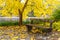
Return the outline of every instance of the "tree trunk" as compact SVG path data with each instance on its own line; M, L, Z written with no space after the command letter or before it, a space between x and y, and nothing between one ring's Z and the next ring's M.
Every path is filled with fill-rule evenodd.
M22 11L21 13L20 9L18 9L19 13L19 26L22 25Z
M22 12L19 8L18 10L19 14L19 26L23 25L22 24L23 13L26 6L27 6L28 0L26 0L26 1L22 10Z

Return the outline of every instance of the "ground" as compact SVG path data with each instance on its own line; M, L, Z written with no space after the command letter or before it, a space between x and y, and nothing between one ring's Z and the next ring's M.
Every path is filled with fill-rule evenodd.
M60 32L51 32L53 33L49 35L49 34L46 36L45 36L41 34L37 35L39 34L28 34L26 26L12 26L6 27L8 26L2 26L4 27L0 27L0 40L60 40Z

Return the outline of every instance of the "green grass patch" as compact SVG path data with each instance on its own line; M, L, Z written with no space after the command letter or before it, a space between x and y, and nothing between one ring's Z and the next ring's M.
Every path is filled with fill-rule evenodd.
M0 22L0 26L13 26L18 25L18 21L2 21L4 22Z

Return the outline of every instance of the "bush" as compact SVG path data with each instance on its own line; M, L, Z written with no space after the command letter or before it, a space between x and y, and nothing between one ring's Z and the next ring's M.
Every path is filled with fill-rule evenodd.
M53 23L53 27L52 25L53 29L54 29L58 31L60 31L60 21Z
M60 20L60 9L56 9L53 13L52 15L55 20Z

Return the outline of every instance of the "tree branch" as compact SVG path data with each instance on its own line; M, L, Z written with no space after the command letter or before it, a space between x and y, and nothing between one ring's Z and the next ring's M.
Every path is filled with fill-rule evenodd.
M22 14L23 13L26 6L27 6L28 0L26 0L26 1L22 10Z
M21 13L23 13L25 8L26 8L28 1L29 0L26 0L26 1L22 10L22 11L19 9L18 8L19 14L19 26L22 25L22 20L23 14Z

